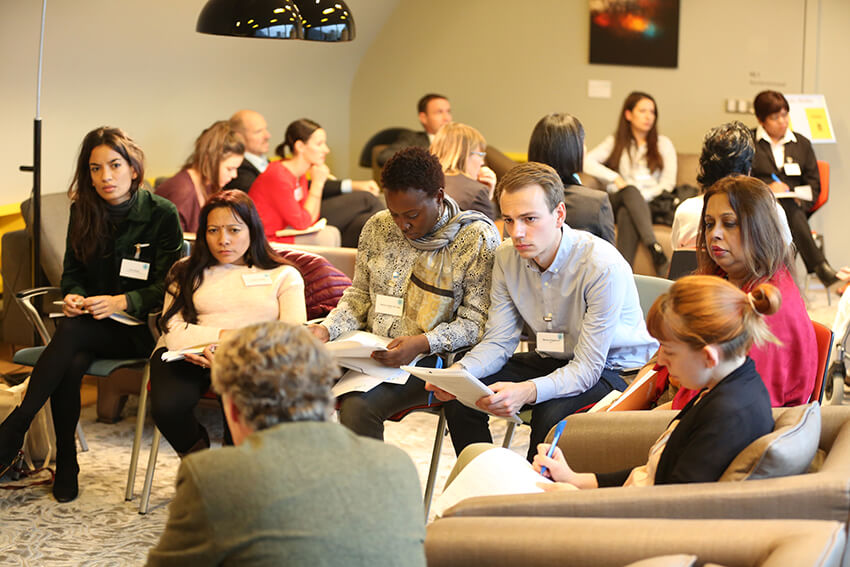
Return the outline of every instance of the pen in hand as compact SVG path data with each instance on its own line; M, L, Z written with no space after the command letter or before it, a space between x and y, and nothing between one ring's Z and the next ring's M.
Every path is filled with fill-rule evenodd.
M552 443L546 455L548 458L552 458L556 447L563 432L566 424L566 419L562 419L558 424L556 428ZM546 466L541 466L540 474L544 475L547 470Z

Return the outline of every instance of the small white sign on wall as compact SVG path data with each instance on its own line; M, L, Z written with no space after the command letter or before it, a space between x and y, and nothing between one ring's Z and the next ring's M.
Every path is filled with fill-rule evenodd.
M592 80L588 80L588 97L591 98L610 99L612 95L612 88L611 81L607 80Z

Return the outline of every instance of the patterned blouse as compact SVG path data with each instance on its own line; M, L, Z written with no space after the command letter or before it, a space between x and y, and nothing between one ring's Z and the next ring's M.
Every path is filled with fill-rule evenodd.
M410 327L410 322L398 316L377 313L375 309L376 295L404 297L412 270L422 251L415 249L397 228L388 211L384 210L369 219L361 232L352 286L345 291L341 299L322 324L328 328L331 341L346 331L366 329L378 335L393 338L419 334L422 330ZM498 233L492 224L476 220L462 228L453 242L448 245L451 256L455 317L452 321L441 323L426 333L431 353L449 352L476 344L482 336L490 303L490 287L494 252L500 241ZM434 226L432 233L449 222L448 210L444 210L443 215Z

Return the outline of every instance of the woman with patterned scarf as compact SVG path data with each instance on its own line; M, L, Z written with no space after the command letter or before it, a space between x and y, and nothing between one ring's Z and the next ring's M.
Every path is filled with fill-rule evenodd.
M400 151L387 162L381 175L388 209L375 214L366 224L360 236L353 283L322 324L309 327L321 341L333 340L347 331L364 330L393 339L386 350L373 352L372 357L386 366L395 367L409 363L419 354L426 355L418 365L434 367L437 355L477 344L482 335L490 302L490 285L494 251L500 241L497 229L485 215L476 211L460 211L456 202L444 194L444 177L439 161L424 148L411 147ZM405 384L382 383L367 392L352 392L340 397L339 421L358 434L383 440L383 421L406 408L427 404L428 395L421 380L411 376Z

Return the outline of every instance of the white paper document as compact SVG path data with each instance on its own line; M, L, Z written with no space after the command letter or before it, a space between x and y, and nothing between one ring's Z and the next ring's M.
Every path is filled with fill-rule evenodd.
M774 195L777 199L790 198L800 199L806 201L812 201L813 199L812 189L810 185L802 185L794 188L794 190L782 193L775 193Z
M312 225L304 229L285 228L275 232L275 236L281 237L294 236L319 232L327 226L327 218L321 218Z
M436 500L434 506L435 513L439 518L448 509L464 499L479 496L540 493L544 491L541 485L552 484L551 480L538 474L525 458L508 449L500 448L493 448L482 453L467 464L452 482ZM569 485L558 485L568 489Z
M366 358L370 357L373 351L387 351L386 345L390 343L392 339L363 331L351 331L342 334L336 339L325 344L326 348L336 358Z
M401 366L401 369L454 395L460 402L469 407L495 416L496 415L489 412L485 412L475 404L480 398L495 394L491 389L464 369L446 369L424 368L409 366ZM496 416L519 424L521 420L516 416L505 418L501 416Z
M211 346L211 344L205 344L177 350L172 350L164 352L161 356L161 360L164 362L172 362L182 360L184 360L186 354L192 354L201 355L207 346Z

